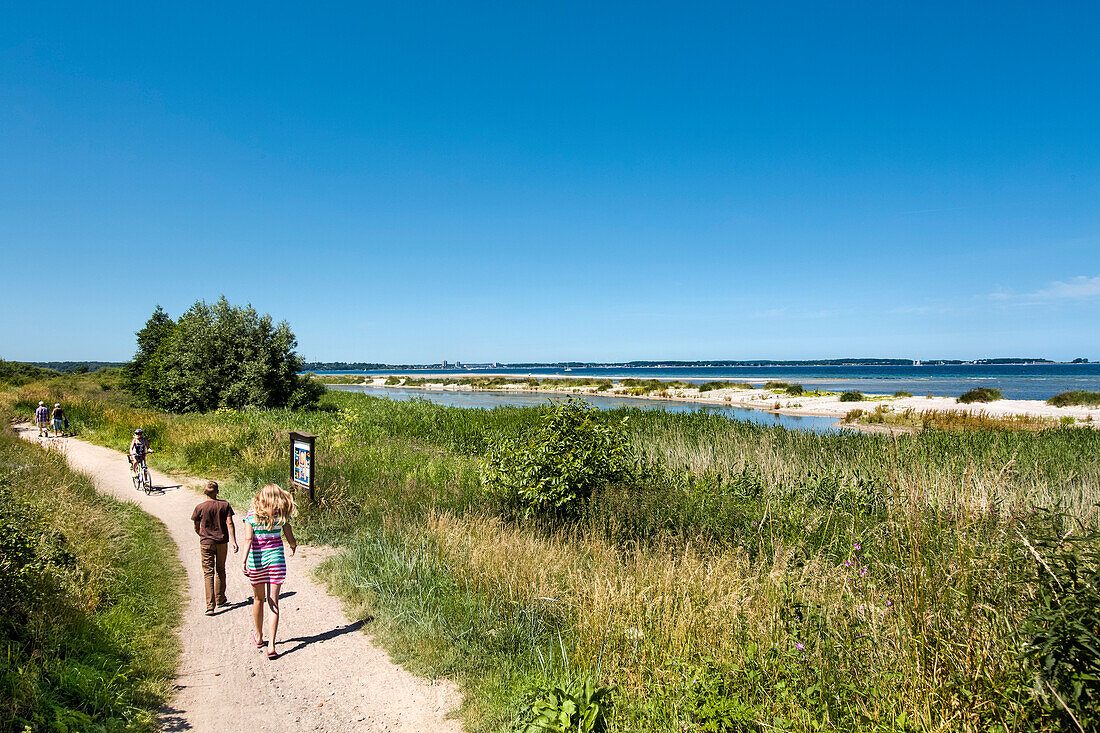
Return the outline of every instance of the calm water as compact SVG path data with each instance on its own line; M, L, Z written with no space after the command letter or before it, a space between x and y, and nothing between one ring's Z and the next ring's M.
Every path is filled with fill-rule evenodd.
M422 375L427 373L466 376L521 373L539 377L559 376L574 377L590 376L615 378L622 377L674 379L697 383L708 381L729 380L762 383L770 379L802 384L807 388L842 391L847 390L889 394L903 389L916 395L957 396L970 389L981 386L998 388L1010 399L1045 399L1062 392L1074 390L1100 391L1100 363L1082 364L915 366L729 367L679 368L642 368L630 369L619 367L575 368L567 372L561 368L448 370L381 370L366 373L383 375L394 374Z
M434 403L449 406L469 408L490 408L498 406L533 406L545 404L547 400L566 400L570 395L560 395L517 393L502 391L449 391L414 389L395 387L368 387L360 385L330 385L330 389L358 392L396 400L425 399ZM779 425L787 428L823 432L835 429L836 418L830 417L777 415L761 411L715 405L702 405L636 398L619 398L602 395L585 395L584 399L602 409L612 409L620 407L659 409L671 412L692 412L700 410L722 414L732 418L764 425Z

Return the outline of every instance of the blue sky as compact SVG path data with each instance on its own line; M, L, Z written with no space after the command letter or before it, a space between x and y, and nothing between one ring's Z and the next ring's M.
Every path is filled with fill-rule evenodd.
M0 238L7 285L0 294L0 358L31 360L129 358L137 330L157 303L176 315L196 300L225 296L290 321L306 359L404 362L461 361L1027 356L1100 358L1100 49L1095 41L1100 11L1094 3L409 3L288 4L7 4L0 27Z

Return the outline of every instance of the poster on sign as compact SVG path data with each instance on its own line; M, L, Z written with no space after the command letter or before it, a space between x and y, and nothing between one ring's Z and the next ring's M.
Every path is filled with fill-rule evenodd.
M293 481L304 488L308 488L310 481L310 470L311 452L309 443L301 441L295 441L293 447Z
M307 433L291 432L290 437L291 461L290 484L292 488L307 490L311 501L314 501L314 485L316 468L314 464L315 448L315 436Z

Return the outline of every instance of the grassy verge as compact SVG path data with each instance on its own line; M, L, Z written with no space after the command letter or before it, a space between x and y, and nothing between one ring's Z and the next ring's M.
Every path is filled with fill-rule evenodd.
M1062 722L1032 690L1036 668L1018 654L1040 588L1033 548L1073 525L1082 533L1097 528L1092 506L1100 500L1100 432L1091 430L924 432L891 439L874 435L816 434L761 427L705 413L681 414L629 409L600 413L610 421L626 417L634 465L629 479L598 491L580 518L567 522L523 522L512 517L480 488L479 469L490 435L521 433L542 414L535 408L461 409L330 391L317 411L220 412L197 416L174 416L135 409L93 389L30 385L1 397L9 410L25 412L39 399L66 400L71 421L95 441L122 449L136 424L150 432L159 466L223 477L231 497L240 500L264 481L285 481L288 430L317 433L319 505L303 509L301 533L342 549L321 571L396 658L423 674L446 674L463 684L470 730L507 730L530 690L600 670L600 682L618 685L611 722L618 731L747 730L933 731L1056 730Z
M88 478L69 470L61 457L21 440L7 430L0 436L0 562L5 576L0 582L6 607L0 626L0 731L152 731L156 709L167 700L179 652L174 631L179 621L181 599L176 589L182 578L171 540L161 524L134 506L97 494Z

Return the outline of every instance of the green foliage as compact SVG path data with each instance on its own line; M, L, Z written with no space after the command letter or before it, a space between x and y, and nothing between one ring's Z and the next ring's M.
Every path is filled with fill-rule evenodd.
M896 398L906 398L913 397L912 393L907 391L899 390L892 395Z
M643 395L655 392L664 392L670 389L683 389L695 386L682 381L664 381L656 379L647 379L645 380L633 378L620 380L619 385L625 388L628 393L634 395Z
M1100 725L1100 553L1095 542L1100 535L1092 534L1078 537L1054 537L1040 544L1036 553L1039 590L1036 604L1022 632L1029 638L1022 655L1034 665L1038 693L1047 711L1055 716L1068 718L1071 713L1085 730L1093 730Z
M96 494L89 479L69 470L62 459L7 433L0 435L0 609L0 731L7 733L30 731L153 731L155 724L154 711L167 700L178 651L173 630L179 618L181 573L171 540L161 524L135 507Z
M958 398L958 402L967 404L977 402L989 402L999 400L1003 398L1001 391L997 389L981 387L970 390L964 393Z
M864 395L858 391L846 391L841 394L839 398L839 402L858 402L864 400Z
M571 514L598 488L620 477L624 473L627 444L624 434L625 422L611 423L599 419L597 412L590 404L577 398L551 404L542 415L537 426L518 441L504 436L493 441L481 476L485 488L525 514L542 513Z
M18 387L33 382L59 376L59 373L51 369L47 369L20 362L0 360L0 385L4 385Z
M751 705L743 701L738 693L737 685L732 684L713 667L709 666L699 679L695 680L689 694L691 717L701 733L758 733L766 729L755 721L759 712ZM741 686L743 691L748 692L750 686L743 681ZM759 682L757 674L750 682Z
M260 316L251 306L243 308L232 306L223 296L213 306L198 301L175 322L158 306L144 328L138 332L138 351L127 369L128 383L132 391L149 405L174 412L203 412L220 408L308 407L315 404L324 390L323 385L298 375L302 362L294 351L296 340L285 321L275 325L269 315Z
M805 390L801 384L793 384L787 386L784 391L787 394L795 396L802 395Z
M523 718L524 722L515 729L518 733L605 733L608 729L607 718L615 688L608 686L597 686L592 678L586 676L576 681L567 688L555 687L542 691L530 704Z
M1061 393L1047 400L1048 404L1059 407L1080 405L1082 406L1095 407L1100 406L1100 392L1094 391L1077 390Z
M700 393L721 389L754 389L751 384L742 382L720 381L711 381L699 385L698 389Z
M775 381L770 381L764 384L764 389L771 389L784 390L791 385L785 382Z
M39 513L12 493L11 489L0 482L0 607L8 609L0 618L0 629L11 638L24 636L30 612L55 590L54 576L74 567L74 558L67 548L64 536L52 530Z
M385 385L397 385L401 383L401 378L392 375L387 377L385 381Z
M162 307L158 304L143 328L136 332L137 344L137 351L131 361L123 369L124 387L150 404L159 405L161 398L161 384L163 377L161 368L155 360L159 348L170 336L176 324Z

